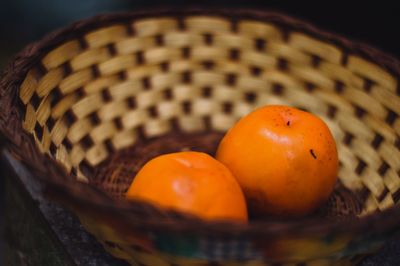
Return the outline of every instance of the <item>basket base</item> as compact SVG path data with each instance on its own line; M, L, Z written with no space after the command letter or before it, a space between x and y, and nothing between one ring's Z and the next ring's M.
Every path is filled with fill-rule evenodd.
M68 211L65 210L48 201L35 191L28 190L25 198L32 200L32 197L39 201L39 205L35 207L41 212L46 222L43 226L48 226L47 230L52 230L55 228L62 228L54 232L56 237L54 240L60 241L63 246L62 250L66 252L66 257L72 257L75 263L85 265L88 261L102 265L128 265L127 263L113 258L106 253L93 237L87 234L80 225L78 219ZM20 171L25 168L21 163L15 160L10 156L5 156L3 166L5 180L11 182L8 190L6 203L12 207L13 213L22 213L19 205L12 204L11 195L23 195L26 193L11 193L16 189L30 187L33 180L33 176L25 176L27 171ZM346 261L339 261L338 265L380 265L389 263L391 265L399 265L399 256L395 255L400 251L399 239L395 238L390 242L376 255L365 257L363 254ZM33 243L28 243L27 250L37 250L39 238L35 238ZM80 239L83 237L86 241L71 242L71 239ZM313 261L314 265L324 265L322 261ZM8 223L8 225L14 227L21 223ZM138 250L138 255L144 253L148 256L149 254L143 251ZM11 235L9 236L18 239L18 235ZM60 261L65 257L58 254ZM108 249L108 251L115 256L118 255ZM137 265L137 262L130 261L133 265ZM29 260L32 261L32 257L28 255ZM248 265L258 265L251 262ZM40 206L47 206L42 210ZM326 265L333 265L326 261ZM24 199L24 204L28 204ZM208 265L204 263L200 265ZM153 263L149 265L155 266Z
M104 191L113 198L122 198L129 187L133 178L142 166L149 160L161 154L188 150L205 152L213 156L224 133L212 132L206 133L179 133L169 134L161 137L139 141L136 145L115 153L114 155L94 170L86 169L90 176L95 178L90 178L90 182L97 187ZM328 219L346 219L360 215L362 205L357 194L347 189L339 181L329 200L311 216L324 217ZM268 217L254 217L250 214L252 219L265 219ZM267 220L271 220L270 216Z

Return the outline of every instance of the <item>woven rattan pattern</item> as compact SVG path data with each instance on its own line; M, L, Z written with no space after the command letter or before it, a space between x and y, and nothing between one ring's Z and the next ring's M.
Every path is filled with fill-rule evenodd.
M21 86L20 97L26 107L24 129L33 134L43 152L49 152L69 170L74 168L82 181L86 179L78 167L84 162L94 167L115 151L134 144L140 133L147 138L160 136L170 131L174 122L186 132L210 129L224 132L239 118L259 106L267 104L287 104L311 111L324 118L329 125L338 143L341 165L339 177L345 186L353 190L367 189L370 194L365 211L371 211L391 206L400 196L400 180L397 173L400 169L400 151L392 144L399 140L396 131L399 124L396 114L400 111L396 99L396 80L382 69L357 56L348 56L335 46L320 41L298 32L286 32L271 24L243 20L235 24L222 17L189 17L179 20L172 18L143 19L127 25L114 25L91 32L78 39L69 41L47 54L42 60L42 66L31 69Z

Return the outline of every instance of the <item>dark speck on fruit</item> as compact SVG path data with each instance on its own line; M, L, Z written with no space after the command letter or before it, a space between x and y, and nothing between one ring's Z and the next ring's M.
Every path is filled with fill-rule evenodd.
M290 126L290 121L287 121L286 125L289 126Z
M313 150L314 149L310 149L310 153L313 158L316 159L317 159L317 157Z

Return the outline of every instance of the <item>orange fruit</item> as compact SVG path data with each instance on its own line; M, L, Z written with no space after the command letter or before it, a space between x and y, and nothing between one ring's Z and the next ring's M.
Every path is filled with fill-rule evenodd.
M240 120L229 130L220 143L217 153L217 159L229 168L240 184L247 199L250 209L256 213L290 216L304 215L310 213L327 200L332 192L337 178L338 166L338 156L335 141L327 125L318 117L310 113L286 106L265 106L251 113Z
M173 209L189 213L208 220L232 220L244 222L247 221L247 207L243 193L237 181L225 166L207 154L199 152L177 152L156 157L145 164L138 173L134 179L125 196L129 199L135 199L147 201L160 207Z

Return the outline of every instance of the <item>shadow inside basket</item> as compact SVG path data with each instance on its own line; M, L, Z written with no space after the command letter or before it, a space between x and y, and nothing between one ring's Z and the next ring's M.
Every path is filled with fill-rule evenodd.
M136 145L114 153L106 160L94 169L90 171L88 169L90 183L103 191L112 198L118 199L123 198L131 183L135 175L146 162L159 155L167 153L190 150L204 152L214 156L219 143L223 136L221 132L214 132L193 133L170 133L161 137L138 141ZM358 217L362 210L362 201L359 193L350 190L344 187L340 181L338 181L332 194L327 202L315 212L304 218L325 218L329 220L335 220L350 219ZM250 211L250 220L268 220L275 219L284 220L284 218L262 217L253 215Z

